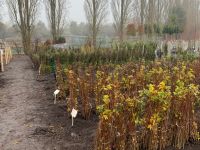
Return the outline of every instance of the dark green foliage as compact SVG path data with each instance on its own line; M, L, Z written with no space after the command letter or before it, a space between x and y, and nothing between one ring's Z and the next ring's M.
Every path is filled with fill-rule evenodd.
M118 64L122 64L127 62L134 61L143 60L152 61L156 58L154 52L156 48L156 44L151 42L145 43L145 44L141 42L136 42L138 43L132 44L125 43L118 49L109 49L111 48L103 49L99 49L91 51L83 50L78 50L80 49L74 50L67 50L63 51L59 50L55 50L49 47L41 47L41 49L36 53L32 55L32 57L34 64L41 64L50 65L53 71L55 69L52 64L54 64L53 60L54 61L58 59L62 65L69 65L77 63L87 65L93 64L91 65L111 64L109 63Z
M159 24L154 24L153 29L154 27L154 32L158 34L161 34L162 32L162 26Z
M144 28L146 34L152 34L154 29L153 30L153 26L149 24L146 24L145 23Z
M163 29L163 33L173 35L171 34L175 34L182 33L183 32L186 19L186 14L183 8L179 6L177 6L173 8L171 12L170 10L169 18L167 23L164 27Z
M63 37L59 37L55 42L55 44L59 44L66 43L66 39Z
M164 56L167 56L168 54L168 47L166 43L164 45Z
M50 65L42 64L41 63L40 70L40 74L50 74L52 71L52 69Z

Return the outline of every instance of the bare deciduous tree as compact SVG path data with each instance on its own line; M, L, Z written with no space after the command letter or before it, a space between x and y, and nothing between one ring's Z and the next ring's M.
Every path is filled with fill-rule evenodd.
M147 0L141 0L140 5L141 6L140 10L141 8L140 13L140 18L142 19L140 19L142 27L144 24L145 11L146 1Z
M92 45L93 45L95 49L96 47L96 39L99 31L102 24L102 23L106 17L106 16L108 12L107 10L108 0L85 0L84 7L85 12L88 23L90 28L92 32Z
M2 7L3 3L3 2L4 1L0 0L0 9Z
M137 0L133 0L133 13L134 17L138 19L139 20L137 23L144 27L144 26L149 27L145 29L150 29L145 31L149 32L148 31L150 30L151 32L155 32L153 30L153 25L159 25L163 24L167 21L169 12L170 11L172 6L175 5L174 0Z
M24 49L24 50L26 53L30 51L31 49L31 38L34 25L36 17L37 10L39 2L39 0L7 0L7 2L8 8L10 12L10 16L12 20L16 23L20 31L22 37L22 41Z
M167 20L169 12L169 7L170 3L169 5L169 0L160 0L162 1L157 0L158 2L157 3L158 7L157 16L157 22L160 23L165 23Z
M61 36L64 26L66 22L67 6L68 6L67 4L67 0L44 0L46 9L47 17L48 15L49 24L52 36L54 43L59 37L60 36Z
M151 35L152 35L152 34L154 31L154 27L153 27L156 22L156 13L155 15L156 11L156 5L155 0L150 0L152 1L148 1L148 20L147 18L148 24L148 34Z
M0 9L2 9L3 4L2 0L0 0ZM2 15L0 11L0 19L0 21L2 16L1 15Z
M144 27L145 21L145 12L147 0L133 0L133 17L137 19L137 22L136 22L139 26L140 24L140 30L141 30L140 33L142 39L143 31L142 33Z
M124 32L127 22L130 18L132 13L132 8L133 4L132 6L133 1L131 0L112 0L111 2L112 12L114 20L114 25L115 29L119 35L120 39L120 42L123 42L124 38L124 33L126 32Z

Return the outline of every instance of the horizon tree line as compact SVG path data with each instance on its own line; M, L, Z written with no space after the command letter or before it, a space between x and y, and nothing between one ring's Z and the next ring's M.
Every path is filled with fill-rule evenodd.
M100 30L103 24L105 23L109 10L108 4L110 4L111 11L113 18L113 26L115 30L116 34L119 38L119 42L121 43L125 40L127 27L134 28L136 24L140 28L141 37L144 35L148 35L148 37L152 37L154 35L158 36L161 34L177 34L186 31L196 35L193 37L197 38L196 34L199 22L198 15L200 8L200 0L190 0L192 1L184 0L84 0L84 8L85 14L89 29L92 45L95 49L97 46L97 38L100 33ZM22 41L24 49L27 53L31 48L31 39L34 28L36 21L36 17L38 12L38 8L42 1L45 6L46 15L48 20L51 36L54 42L62 35L63 31L66 21L69 5L69 0L6 0L6 1L11 19L18 27L21 34ZM195 32L191 30L195 28ZM135 25L128 25L129 24L135 24ZM133 29L130 31L134 31Z

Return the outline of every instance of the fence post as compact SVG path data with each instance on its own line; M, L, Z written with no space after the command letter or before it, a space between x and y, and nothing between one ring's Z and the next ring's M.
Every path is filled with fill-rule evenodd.
M2 73L4 70L4 63L3 65L4 61L3 56L3 51L4 50L0 49L0 56L1 68Z
M5 47L5 63L7 66L8 62L8 49L9 48Z

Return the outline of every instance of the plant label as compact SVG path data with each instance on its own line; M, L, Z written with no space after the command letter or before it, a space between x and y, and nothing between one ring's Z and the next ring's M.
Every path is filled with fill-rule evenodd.
M54 95L55 95L59 94L60 90L57 89L54 93Z
M75 119L78 113L78 111L73 108L71 113L72 119L72 128L74 125L74 117Z
M78 113L78 111L74 109L72 109L71 115L73 118L77 118L76 117Z
M56 97L58 93L59 95L60 90L57 89L54 93L55 99L54 100L54 104L56 104Z

